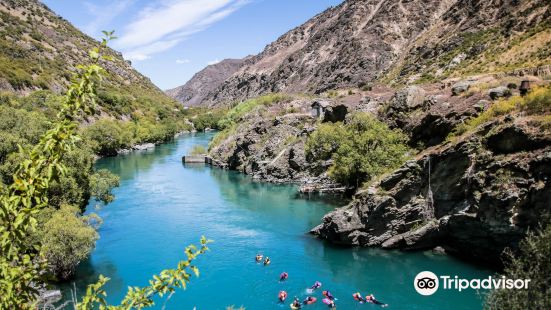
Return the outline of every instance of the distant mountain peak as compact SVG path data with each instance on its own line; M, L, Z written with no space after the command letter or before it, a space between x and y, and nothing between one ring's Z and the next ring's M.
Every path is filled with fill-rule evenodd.
M243 59L226 59L216 63L209 65L197 73L184 85L171 89L165 91L166 94L182 103L186 106L193 106L200 105L208 94L215 89L222 83L241 68L249 58Z
M194 101L210 107L274 92L303 93L318 94L332 89L359 88L366 84L379 83L390 85L428 82L477 73L500 72L551 64L549 49L551 42L549 35L533 36L550 32L550 2L545 0L509 1L459 0L348 0L317 15L300 26L291 30L266 47L261 53L252 57L223 82L218 79L214 83L195 86L209 91L201 93L200 102ZM536 41L522 45L533 47L529 54L516 51L514 46L526 40Z

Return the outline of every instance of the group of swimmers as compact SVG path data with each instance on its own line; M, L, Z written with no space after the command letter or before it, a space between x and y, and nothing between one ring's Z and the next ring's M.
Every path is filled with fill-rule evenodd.
M263 258L263 255L261 254L257 254L256 257L256 262L258 263L262 262ZM269 257L266 257L263 262L264 266L266 266L270 264L271 262Z
M354 299L360 303L370 303L384 307L388 306L388 305L376 299L373 294L367 295L364 297L358 292L352 295ZM313 296L308 296L301 302L298 297L295 296L293 301L290 305L291 309L301 309L303 305L310 305L316 302L317 298ZM322 293L323 297L322 302L330 308L337 308L335 303L336 299L329 290L323 290ZM257 254L255 259L257 263L261 263L264 259L263 263L265 266L270 264L270 258L268 257L264 258L262 254ZM322 286L322 282L317 281L306 291L311 294ZM280 303L284 303L288 296L288 293L283 290L279 292L278 297ZM287 280L290 275L286 272L282 272L279 277L279 281L282 282Z
M317 298L313 296L308 296L301 302L298 297L295 296L294 301L290 304L291 309L301 309L303 305L309 305L314 304L317 300ZM336 307L335 303L335 299L330 291L325 290L321 293L324 297L322 301L324 303L330 308L334 308ZM317 281L307 290L310 294L322 286L321 282ZM278 297L278 298L281 303L285 302L288 295L286 291L280 291ZM288 272L283 272L280 276L280 281L285 281L288 277Z

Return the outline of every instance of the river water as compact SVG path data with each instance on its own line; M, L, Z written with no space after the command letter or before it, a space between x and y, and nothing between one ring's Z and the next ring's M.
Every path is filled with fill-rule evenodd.
M450 257L424 252L409 253L374 249L356 249L332 246L305 233L320 222L321 217L336 206L323 201L302 199L296 195L296 187L255 182L241 174L200 165L184 166L180 160L195 144L207 145L214 133L181 136L173 143L161 145L154 149L100 160L96 168L107 168L121 177L121 186L115 190L116 201L96 211L104 219L97 246L90 259L79 267L76 285L81 293L85 283L95 282L99 273L112 278L106 287L109 302L114 303L121 300L129 286L145 286L151 276L163 269L175 266L179 259L185 257L183 250L187 244L197 243L202 234L214 240L210 251L196 261L202 275L193 279L187 290L177 292L166 304L166 309L224 309L229 305L244 306L248 309L289 309L289 302L295 295L302 299L307 296L306 289L316 281L322 282L322 289L329 289L337 299L337 309L376 309L377 305L356 303L351 296L357 290L364 295L372 293L380 300L389 304L389 309L476 309L482 307L482 293L471 290L460 292L441 289L433 295L427 297L417 294L413 287L413 279L417 273L424 270L466 278L487 277L491 272L483 268L470 265ZM254 262L254 256L259 252L270 257L273 263L265 267ZM276 303L279 290L286 290L290 296L285 305ZM328 309L321 301L321 290L314 294L319 301L305 309ZM290 279L283 283L278 282L279 273L287 271ZM164 300L157 299L157 309L161 309ZM88 211L94 211L95 207L92 202Z

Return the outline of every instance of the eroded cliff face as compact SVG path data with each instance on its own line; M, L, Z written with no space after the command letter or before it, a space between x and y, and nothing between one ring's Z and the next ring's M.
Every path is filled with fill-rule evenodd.
M311 114L311 105L316 99L298 98L292 98L283 103L269 107L259 107L239 120L237 125L225 139L213 147L209 152L216 164L221 167L239 171L251 175L254 179L276 183L314 184L326 186L335 185L327 176L327 169L330 163L310 162L306 159L305 143L308 136L315 128L315 123L320 120Z
M401 84L427 81L432 82L471 73L504 72L530 67L535 70L550 63L549 58L551 39L548 20L551 16L548 2L543 0L517 1L447 0L443 1L429 0L408 1L384 0L349 0L318 15L299 27L290 31L266 47L263 52L248 59L242 68L206 95L204 99L205 105L214 106L253 97L271 92L304 93L319 94L327 90L360 87L367 84L382 81L387 84Z
M355 87L360 84L371 81L377 77L393 63L411 41L440 18L455 0L440 1L435 0L421 1L355 0L348 1L313 18L301 26L287 33L266 47L262 53L253 57L249 63L207 96L204 101L216 104L249 98L270 92L299 92L320 93L327 90L345 87Z
M312 230L315 235L336 243L361 246L376 246L414 250L444 246L447 251L472 259L498 264L505 248L515 248L528 229L536 227L542 215L551 211L551 132L534 125L530 118L508 116L488 124L477 132L456 142L443 145L426 151L391 174L357 194L350 205L335 210L324 217L321 224Z

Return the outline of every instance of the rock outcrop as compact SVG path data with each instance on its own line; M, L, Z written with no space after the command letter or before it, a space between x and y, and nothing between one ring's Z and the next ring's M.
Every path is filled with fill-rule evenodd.
M237 126L230 135L209 150L209 154L212 158L215 165L225 168L239 171L251 175L254 179L276 183L289 183L306 184L326 188L340 187L329 179L326 172L330 162L309 162L306 158L305 143L309 134L315 130L316 123L320 119L311 113L311 107L314 100L297 98L289 100L276 106L268 107L260 107L239 120ZM343 105L338 103L325 100L327 111L342 110ZM335 117L331 112L327 112L327 118ZM294 111L289 113L283 111Z
M459 141L427 151L369 188L357 194L351 204L327 214L320 225L311 230L315 235L336 243L361 246L377 246L410 250L427 249L442 246L448 252L479 261L498 263L505 248L515 248L528 229L538 226L541 215L551 212L551 134L532 127L527 120L506 117L487 125L477 133Z

